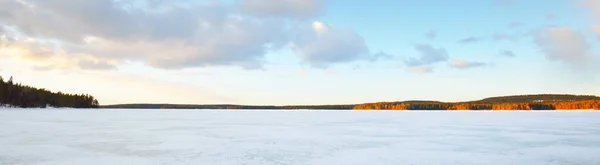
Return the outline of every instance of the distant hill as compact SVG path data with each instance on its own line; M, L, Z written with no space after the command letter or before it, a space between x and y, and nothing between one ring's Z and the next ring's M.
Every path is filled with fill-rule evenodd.
M545 110L568 109L600 109L600 97L596 96L582 95L562 95L543 94L539 95L529 95L507 96L486 98L481 100L455 103L434 101L420 101L416 100L397 102L384 102L360 104L348 105L306 105L284 106L256 106L223 104L219 105L189 105L167 104L132 104L110 105L102 106L102 108L144 109L258 109L267 110L284 109L295 110L299 109L314 110L405 110L500 110Z
M546 102L567 101L573 101L592 100L596 100L600 99L600 97L596 96L588 95L568 95L564 94L560 95L552 94L542 94L538 95L522 95L510 96L494 97L486 98L481 100L475 101L473 102L482 103L516 103L539 102Z
M540 94L538 95L520 95L510 96L492 97L474 101L460 102L446 102L424 101L389 102L358 104L352 109L359 110L568 110L591 109L600 110L600 97L596 96L586 95L546 94Z

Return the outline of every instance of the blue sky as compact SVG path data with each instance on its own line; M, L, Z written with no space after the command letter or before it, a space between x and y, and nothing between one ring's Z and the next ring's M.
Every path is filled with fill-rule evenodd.
M57 91L93 94L103 104L132 103L170 103L215 104L219 103L287 105L292 104L335 104L411 100L431 100L454 101L472 100L490 96L541 93L600 94L600 49L600 2L593 0L557 0L537 1L515 0L448 1L430 0L380 0L368 1L322 0L150 1L138 0L102 1L18 0L0 0L0 67L0 76L13 76L20 82Z

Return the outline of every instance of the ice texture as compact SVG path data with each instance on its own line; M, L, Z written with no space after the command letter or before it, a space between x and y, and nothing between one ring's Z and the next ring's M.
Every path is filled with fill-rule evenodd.
M524 164L565 165L578 164L591 165L600 164L600 112L590 111L571 111L503 112L481 111L461 112L439 111L431 112L421 111L272 111L160 110L34 110L13 109L0 111L0 165L120 165L155 165L170 164L209 165L366 165L439 165Z

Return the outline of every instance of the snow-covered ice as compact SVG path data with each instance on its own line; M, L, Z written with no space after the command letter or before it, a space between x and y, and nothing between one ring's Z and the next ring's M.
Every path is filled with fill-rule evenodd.
M0 104L0 109L7 108L14 108L16 107L8 104Z
M600 112L583 111L571 112L432 112L340 111L244 111L172 110L0 110L0 165L68 165L97 164L156 165L160 164L241 165L245 164L260 165L282 164L289 165L372 165L389 164L426 165L449 164L463 165L500 164L535 164L556 165L579 164L600 164Z

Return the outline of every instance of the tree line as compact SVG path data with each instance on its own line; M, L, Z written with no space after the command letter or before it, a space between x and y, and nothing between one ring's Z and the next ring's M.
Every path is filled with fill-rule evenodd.
M517 96L495 97L476 101L452 103L438 102L385 102L361 104L354 106L354 110L583 110L591 109L596 110L600 110L600 97L586 95L582 96L572 95L552 95L547 94L543 95L525 95Z
M44 108L49 106L52 107L61 107L84 108L99 108L99 103L93 96L86 94L68 94L60 92L55 93L45 89L39 89L34 87L23 85L19 83L14 83L11 76L6 82L0 75L0 104L6 104L19 107L26 108Z
M368 103L364 104L332 105L304 105L282 106L268 106L270 105L259 106L222 104L214 105L166 104L131 104L111 105L101 106L105 108L162 109L230 109L234 110L238 109L261 110L300 110L304 109L309 110L397 110L565 110L588 109L593 109L600 110L600 97L588 95L567 95L544 94L540 95L522 95L512 96L492 97L474 101L450 103L435 101L414 101L392 102Z
M311 110L352 110L355 105L305 105L283 106L267 106L269 105L262 106L240 105L232 105L228 104L216 105L197 105L175 104L122 104L118 105L106 105L101 108L112 108L135 109L226 109L235 110L239 109L258 110L298 110L302 109Z
M519 103L538 102L542 101L547 102L555 102L559 101L562 102L575 101L596 100L600 99L600 97L591 95L577 95L557 94L541 94L537 95L521 95L509 96L491 97L476 101L472 101L478 103Z

